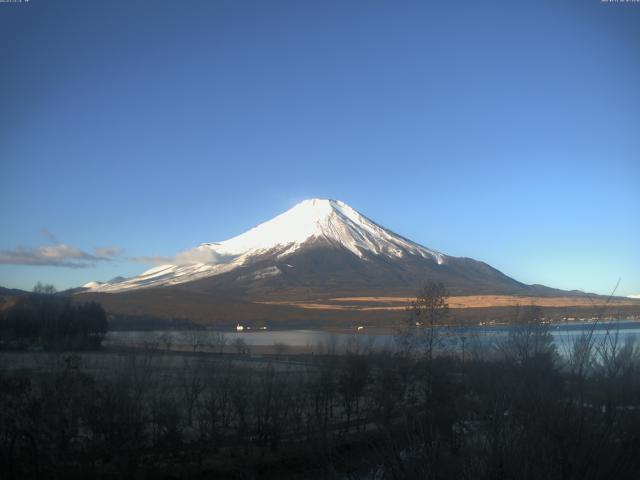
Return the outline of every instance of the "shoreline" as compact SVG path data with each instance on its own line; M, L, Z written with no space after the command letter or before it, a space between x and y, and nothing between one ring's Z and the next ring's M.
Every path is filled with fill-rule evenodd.
M331 326L312 324L302 321L300 325L285 327L281 325L266 328L258 327L250 327L240 331L233 328L220 328L216 326L195 325L191 328L187 327L160 325L156 328L119 328L109 329L109 332L202 332L229 334L245 334L250 335L254 334L283 332L302 331L342 334L354 334L361 333L369 335L387 335L396 333L400 330L408 328L406 324L398 323L389 326L369 325L363 324L352 326ZM617 318L609 316L605 318L578 318L572 317L559 320L550 319L542 324L555 325L570 324L574 325L596 323L629 322L640 322L640 315L630 315ZM497 320L488 320L475 323L468 322L437 325L434 328L450 328L455 329L505 327L514 325L515 323ZM359 325L364 328L358 330Z

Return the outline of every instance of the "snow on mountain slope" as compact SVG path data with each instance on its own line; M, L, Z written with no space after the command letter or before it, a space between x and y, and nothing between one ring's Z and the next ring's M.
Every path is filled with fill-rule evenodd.
M253 258L271 253L279 260L296 251L308 242L320 240L345 249L364 260L368 254L397 258L413 255L432 259L439 264L446 263L446 256L410 241L380 226L341 201L321 199L312 199L303 201L284 213L226 241L214 243L206 243L177 255L175 263L154 267L138 276L115 283L106 283L92 287L91 291L118 292L133 289L179 284L227 272L246 264ZM277 274L276 270L270 270L267 275Z
M429 250L405 239L381 227L365 217L343 202L333 200L313 199L303 201L284 213L238 236L224 242L204 244L221 256L235 256L253 252L264 252L280 246L289 246L281 255L293 252L309 239L314 238L329 240L346 248L361 258L362 251L399 257L407 253L424 256L431 256L437 259L443 256L437 252Z

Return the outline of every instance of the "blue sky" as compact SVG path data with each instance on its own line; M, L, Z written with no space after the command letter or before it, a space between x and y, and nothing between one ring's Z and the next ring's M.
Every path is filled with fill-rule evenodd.
M39 280L61 288L138 273L151 266L132 261L136 257L173 254L203 242L226 239L270 218L308 197L339 198L379 223L407 237L448 254L481 259L521 281L608 294L620 278L619 294L640 294L640 4L602 3L598 0L512 2L252 1L118 1L101 2L33 0L15 4L0 4L0 200L3 212L0 238L0 285L29 289Z

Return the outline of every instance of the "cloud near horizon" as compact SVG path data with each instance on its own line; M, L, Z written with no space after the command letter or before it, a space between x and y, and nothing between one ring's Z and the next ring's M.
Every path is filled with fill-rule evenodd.
M177 253L175 256L164 256L160 255L150 256L142 256L129 258L128 260L136 263L160 265L166 264L181 265L207 264L211 265L228 263L237 257L229 255L222 255L205 246L200 246Z
M118 257L122 254L123 250L119 247L111 246L113 247L98 247L94 248L94 252L96 256L102 259L112 259Z
M158 255L153 255L149 256L143 256L131 257L127 258L128 261L133 263L148 264L158 265L169 264L173 264L175 260L175 257L166 256Z
M111 261L119 257L122 253L122 249L118 247L95 247L93 253L89 253L77 247L67 245L60 243L50 245L46 245L35 247L29 247L19 246L11 250L0 250L0 264L11 265L44 266L51 266L71 268L90 268L95 266L96 262L105 261ZM55 241L55 237L51 235L50 239Z

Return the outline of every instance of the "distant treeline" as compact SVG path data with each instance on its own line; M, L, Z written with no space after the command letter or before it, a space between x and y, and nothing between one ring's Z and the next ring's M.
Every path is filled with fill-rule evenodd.
M58 350L62 349L73 350L89 350L99 348L108 328L105 311L100 305L94 302L76 304L71 302L69 297L55 293L51 288L39 286L33 293L13 298L12 303L0 311L0 349L35 349Z

